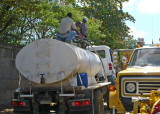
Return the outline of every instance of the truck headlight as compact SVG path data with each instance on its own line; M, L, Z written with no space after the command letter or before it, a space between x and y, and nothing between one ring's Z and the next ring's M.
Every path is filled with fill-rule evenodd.
M134 82L126 82L125 85L125 92L128 93L136 93L136 83Z

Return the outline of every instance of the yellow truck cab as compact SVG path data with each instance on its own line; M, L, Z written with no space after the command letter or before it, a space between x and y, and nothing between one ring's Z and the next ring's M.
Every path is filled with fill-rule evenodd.
M160 47L142 47L144 48L139 48L135 49L130 59L130 61L126 70L123 70L118 73L117 78L115 82L115 90L109 92L109 107L112 109L116 109L117 113L122 113L129 112L133 110L133 106L132 97L138 97L138 96L142 97L149 96L151 90L157 90L159 87L160 89Z

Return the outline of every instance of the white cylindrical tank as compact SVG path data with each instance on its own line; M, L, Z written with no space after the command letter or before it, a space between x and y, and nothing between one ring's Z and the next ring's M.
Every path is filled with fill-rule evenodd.
M73 75L75 75L77 72L82 73L86 72L87 73L89 77L94 76L100 71L101 67L101 63L99 57L95 54L87 50L82 49L76 46L53 39L43 39L35 41L29 44L23 48L21 50L17 55L16 60L16 66L20 73L26 78L31 81L38 83L40 83L42 74L45 80L45 83L51 84L52 83L56 83L62 80L65 80Z

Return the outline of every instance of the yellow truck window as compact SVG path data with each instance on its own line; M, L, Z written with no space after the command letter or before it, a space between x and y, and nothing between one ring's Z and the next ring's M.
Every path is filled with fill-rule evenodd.
M151 49L137 49L134 53L131 59L129 66L160 66L160 49L158 48L155 48Z

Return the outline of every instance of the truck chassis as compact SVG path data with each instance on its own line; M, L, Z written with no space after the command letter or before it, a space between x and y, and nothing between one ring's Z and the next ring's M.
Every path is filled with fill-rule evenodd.
M83 86L76 86L75 89L75 93L74 93L71 91L69 92L68 90L72 90L71 88L67 88L67 93L64 89L64 91L62 95L61 91L59 91L54 88L42 88L38 87L32 88L32 94L30 94L29 88L24 88L19 91L14 93L14 99L12 100L12 104L14 109L14 113L26 113L31 114L29 113L35 114L39 113L41 114L46 113L44 114L50 113L50 110L54 110L56 113L63 114L69 114L73 113L73 114L78 112L90 114L100 114L104 114L104 110L103 101L107 99L108 96L105 96L108 91L108 86L110 83L111 82L107 82L103 83L99 83L89 86L86 88Z

